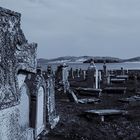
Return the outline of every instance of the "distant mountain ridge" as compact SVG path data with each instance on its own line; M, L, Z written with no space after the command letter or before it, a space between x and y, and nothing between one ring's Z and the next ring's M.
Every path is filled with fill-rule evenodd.
M127 59L122 60L125 62L140 62L140 56L136 57Z
M90 58L93 58L90 56L82 56L78 57L72 56L63 56L65 57L61 57L50 59L46 59L42 58L38 59L38 62L44 62L45 61L49 63L49 62L52 63L50 62L54 63L58 63L61 62L59 63L64 62L83 62Z
M61 57L50 59L46 59L42 58L38 59L38 63L44 64L47 63L77 63L75 62L79 63L77 62L82 63L90 63L93 59L95 63L105 63L103 62L109 63L113 63L128 62L140 62L140 57L136 57L127 59L122 59L114 57L106 57L94 56L96 57L90 56L81 56L77 57L73 56L63 56L65 57Z

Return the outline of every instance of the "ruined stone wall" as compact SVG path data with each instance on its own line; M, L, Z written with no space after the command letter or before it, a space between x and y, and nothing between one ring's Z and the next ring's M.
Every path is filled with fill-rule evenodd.
M19 71L25 71L26 73L31 72L35 72L36 66L36 44L28 44L28 43L20 27L21 14L20 16L20 14L0 7L0 140L20 140L24 139L28 140L32 140L33 131L29 128L26 130L21 130L19 123L20 115L20 111L19 107L20 101L20 90L17 76L18 76Z
M0 109L1 109L18 104L17 103L19 98L18 94L19 90L18 86L17 77L18 70L35 71L36 65L36 44L28 44L28 43L20 27L20 20L21 16L20 14L6 9L0 8L0 98Z
M7 107L12 106L16 104L18 100L17 91L16 75L15 68L17 64L17 60L15 56L16 45L18 41L20 22L20 14L12 12L11 11L0 8L0 57L0 97L0 108L3 109Z

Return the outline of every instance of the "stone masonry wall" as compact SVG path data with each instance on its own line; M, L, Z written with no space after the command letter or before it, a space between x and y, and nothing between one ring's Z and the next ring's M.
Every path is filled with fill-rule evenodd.
M36 70L36 49L37 45L35 43L31 44L28 44L28 42L25 37L20 26L21 15L19 13L8 10L0 7L0 140L32 140L33 131L29 128L25 130L21 131L19 123L20 115L20 111L19 107L20 101L20 90L17 76L19 72L19 71L23 71L27 73L30 72L35 72Z

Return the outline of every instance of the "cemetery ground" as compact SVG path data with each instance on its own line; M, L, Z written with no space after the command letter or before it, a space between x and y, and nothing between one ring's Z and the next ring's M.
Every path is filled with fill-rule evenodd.
M124 94L112 94L102 93L102 95L100 98L101 100L102 101L96 104L78 104L70 102L65 93L59 92L56 93L56 106L60 116L60 121L56 127L56 128L52 130L49 134L49 140L140 140L140 113L139 106L140 108L140 103L136 104L132 104L120 102L119 99L120 99L133 96L140 93L136 93L135 88L136 86L134 80L129 80L126 82L127 92ZM92 110L95 109L114 109L125 110L129 112L125 115L115 116L106 117L104 122L102 122L99 118L92 115L87 115L83 112L87 110ZM140 80L138 80L137 87L137 92L140 88ZM80 98L81 97L77 94L78 98Z

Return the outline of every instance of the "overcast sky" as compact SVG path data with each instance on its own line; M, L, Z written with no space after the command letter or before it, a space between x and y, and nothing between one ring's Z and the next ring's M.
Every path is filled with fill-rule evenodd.
M126 58L131 57L140 56L140 0L0 0L0 6L22 13L22 28L25 35L29 42L38 42L38 58L52 58L60 56L79 56L83 55L98 56L113 56L122 58Z

